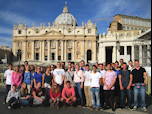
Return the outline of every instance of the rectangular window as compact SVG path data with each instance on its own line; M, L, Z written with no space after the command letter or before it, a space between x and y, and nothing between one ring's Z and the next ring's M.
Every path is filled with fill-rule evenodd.
M55 60L55 53L53 53L51 54L52 60Z
M39 53L36 53L35 55L35 59L38 60L39 60Z
M91 33L91 29L88 29L88 33Z
M131 55L131 46L127 46L127 55Z
M72 58L72 57L71 53L68 53L68 60L71 60Z
M120 55L124 55L124 46L120 46Z
M45 60L46 62L48 58L46 57L48 56L45 56Z
M61 60L61 56L58 56L58 60Z

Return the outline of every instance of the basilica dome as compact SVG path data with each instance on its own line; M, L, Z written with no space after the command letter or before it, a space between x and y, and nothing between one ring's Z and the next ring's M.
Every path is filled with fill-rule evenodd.
M63 11L55 20L54 24L57 25L67 25L76 26L77 24L75 17L70 13L69 14L68 7L65 5L63 9Z

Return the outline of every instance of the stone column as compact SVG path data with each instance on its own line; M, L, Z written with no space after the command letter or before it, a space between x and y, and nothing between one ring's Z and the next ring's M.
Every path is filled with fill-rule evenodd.
M39 48L40 46L39 51L39 61L42 61L42 41L39 41L39 46L40 44Z
M105 63L106 61L106 55L105 46L102 46L102 53L101 51L102 55L101 58L102 56L102 63Z
M58 40L56 40L56 51L55 58L56 56L56 61L58 61Z
M47 49L48 47L48 56L47 60L50 61L50 40L47 41L47 47L48 45Z
M27 44L26 46L27 42L25 41L23 41L22 48L22 59L21 57L22 61L25 61L26 59L26 48Z
M61 44L61 60L64 60L64 41L62 39Z
M117 60L117 50L116 46L113 46L112 58L112 62L118 61Z
M34 41L30 42L32 43L31 56L31 60L34 61L35 59L34 54L35 56L34 45Z
M102 57L103 59L102 55L103 51L102 53L102 43L99 43L99 48L98 52L99 50L98 55L98 62L101 63L102 63Z
M73 43L72 54L72 60L75 61L75 41L73 39Z
M93 62L97 62L96 51L96 47L97 49L96 45L96 41L91 42L93 43L92 48L94 48L90 51L92 51L92 60ZM85 54L86 54L86 53L85 52Z
M17 52L16 47L16 42L14 40L13 43L12 50L14 55L16 56L16 50Z
M139 60L141 65L143 64L142 57L143 59L142 55L143 51L142 53L142 45L140 45L139 48Z
M120 46L118 50L118 47L116 47L116 60L119 61L120 57Z
M150 45L147 45L147 65L150 66L151 64L151 49Z
M67 41L65 39L64 44L64 50L65 48L64 53L64 59L66 62L67 58Z
M42 57L41 61L45 61L45 53L44 55L45 49L45 42L44 41L40 42L43 44L41 44L42 48L41 54L42 52L41 56L42 54Z
M132 57L131 58L133 62L135 58L135 49L133 44L132 46L132 47L131 51L132 49L131 53Z
M124 55L127 56L127 46L124 46Z

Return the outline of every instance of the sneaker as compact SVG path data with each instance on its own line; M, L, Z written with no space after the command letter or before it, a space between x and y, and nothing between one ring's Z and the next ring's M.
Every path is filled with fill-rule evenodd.
M148 110L146 109L148 108L144 107L141 109L146 112Z
M8 106L8 109L11 109L11 106Z
M132 110L135 111L133 110L137 110L137 106L134 106Z

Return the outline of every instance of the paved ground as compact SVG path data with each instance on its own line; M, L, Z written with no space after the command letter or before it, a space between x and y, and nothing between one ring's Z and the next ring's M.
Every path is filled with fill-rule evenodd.
M148 108L148 112L142 112L140 109L136 111L132 111L127 109L121 110L122 109L117 109L116 112L112 112L112 110L111 109L104 111L89 111L91 110L81 108L75 107L62 108L58 110L52 108L46 107L24 107L20 109L13 110L9 110L7 109L7 105L5 105L3 104L4 90L2 89L0 89L0 114L152 114L152 97L148 97L147 100L149 101L148 103L149 107Z

